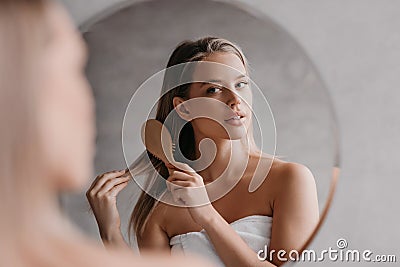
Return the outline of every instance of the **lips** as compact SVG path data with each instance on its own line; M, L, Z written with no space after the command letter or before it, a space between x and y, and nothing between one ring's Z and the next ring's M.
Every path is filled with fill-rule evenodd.
M244 117L241 116L234 116L224 121L238 120L239 120Z
M234 112L234 115L230 117L229 118L224 120L225 123L230 125L233 126L242 126L244 123L245 117L244 113L240 112Z
M243 118L244 117L245 117L244 113L240 112L235 112L235 115L232 116L227 119L224 120L226 121L235 120L239 120Z

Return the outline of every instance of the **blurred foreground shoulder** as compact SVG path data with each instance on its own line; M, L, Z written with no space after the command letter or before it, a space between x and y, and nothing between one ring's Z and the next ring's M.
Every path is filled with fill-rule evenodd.
M123 266L130 267L134 266L141 267L152 267L156 266L171 267L188 267L186 266L195 267L210 267L215 266L205 259L195 255L177 256L172 255L172 257L169 253L161 252L152 252L148 251L150 252L141 253L141 256L137 255L127 255L126 253L119 255L113 255L120 260L121 265L113 264L114 267Z
M132 249L132 251L119 249L118 247L105 249L106 248L100 246L92 240L88 242L84 241L80 244L72 249L75 252L68 255L73 256L68 261L72 264L66 266L73 266L78 267L83 266L87 267L94 266L132 267L132 266L139 267L153 267L157 266L172 267L203 267L214 266L205 259L195 256L171 256L170 253L158 251L158 252L147 251L139 254L139 252Z

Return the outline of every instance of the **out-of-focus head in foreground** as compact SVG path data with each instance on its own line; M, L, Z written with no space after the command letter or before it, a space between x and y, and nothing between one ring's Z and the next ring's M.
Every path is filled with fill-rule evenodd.
M84 72L86 53L84 44L63 8L55 2L44 0L1 0L0 6L0 121L2 128L0 135L0 160L1 194L5 201L1 204L3 211L12 213L8 218L9 222L18 224L23 222L23 215L44 204L50 206L60 191L80 189L90 178L94 145L93 102Z
M1 266L97 266L102 265L125 266L157 266L161 261L170 266L183 266L192 260L169 261L164 257L160 257L156 260L144 259L123 253L117 257L110 258L110 254L104 252L101 246L85 238L70 225L59 210L57 198L60 192L82 189L92 174L92 162L94 154L94 104L84 71L87 55L86 47L78 31L61 5L50 0L0 0L0 124L2 128L0 132L0 233L0 252Z
M4 130L1 135L1 152L2 162L1 171L14 177L10 182L17 183L21 179L26 181L28 176L34 177L33 184L41 183L58 190L81 188L91 174L90 168L93 154L94 125L93 116L93 103L88 83L83 72L87 55L85 45L62 7L53 2L44 0L25 1L2 0L0 12L0 59L2 63L0 67L1 100L1 123Z
M94 145L94 134L93 103L89 86L84 74L84 68L87 55L84 44L65 11L58 3L45 0L1 0L0 6L0 123L2 128L0 132L0 190L1 234L11 238L2 239L0 251L13 248L12 244L5 244L5 240L19 244L29 236L35 241L35 234L40 235L42 228L50 232L56 229L57 222L61 217L58 213L57 200L58 192L81 189L86 183L91 174Z

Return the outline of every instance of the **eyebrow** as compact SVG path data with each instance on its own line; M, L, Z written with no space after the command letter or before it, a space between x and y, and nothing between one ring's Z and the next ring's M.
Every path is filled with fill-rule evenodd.
M210 80L203 82L202 81L200 87L202 87L207 84L212 83L219 83L223 82L221 80L217 80L213 79L215 80ZM239 80L238 79L246 77L246 75L242 74L243 75L239 75L235 80Z

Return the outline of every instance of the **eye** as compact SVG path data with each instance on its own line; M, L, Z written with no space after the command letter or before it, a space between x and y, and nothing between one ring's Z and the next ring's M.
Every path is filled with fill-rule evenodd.
M242 88L248 85L248 82L246 81L243 81L239 82L236 86L240 88Z
M206 94L214 94L220 91L221 91L221 89L217 87L212 87L208 88L206 92L208 93Z

